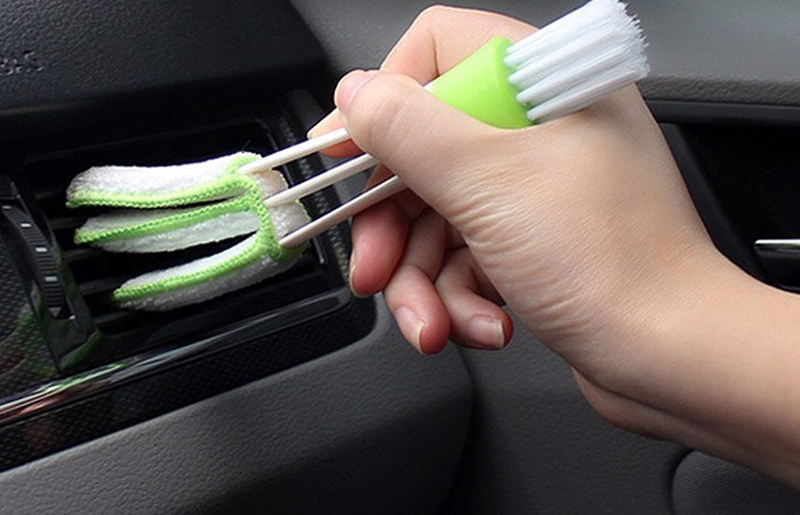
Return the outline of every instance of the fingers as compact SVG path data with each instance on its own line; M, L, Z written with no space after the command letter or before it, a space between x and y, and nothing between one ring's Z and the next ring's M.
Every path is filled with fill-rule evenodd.
M350 260L350 288L356 296L368 296L381 291L385 288L404 252L411 222L427 209L426 205L410 191L406 190L368 209L354 217L351 232L352 245L353 249ZM367 188L374 186L392 173L380 165L367 182Z
M371 293L381 290L383 281L388 281L384 290L386 302L406 339L422 354L433 354L442 350L450 338L463 345L483 349L499 349L504 347L512 337L513 327L510 316L497 305L501 300L492 286L482 273L465 246L446 254L446 246L451 239L447 234L448 228L442 218L432 211L427 211L408 229L396 205L387 203L369 214L376 220L368 219L354 238L365 238L364 245L360 245L351 275L353 290ZM387 229L401 233L408 230L408 244L395 270L392 258L381 261L386 254L396 255L398 249L385 246L371 246L372 242L380 240L380 236L368 231ZM369 263L365 272L359 274L358 262ZM377 272L381 267L392 272L381 274ZM442 261L445 254L448 260L442 267Z
M484 349L501 349L510 341L513 329L512 321L506 312L489 298L500 300L495 290L485 278L466 247L461 248L451 253L436 282L436 287L449 314L451 322L451 338L463 346Z
M443 349L450 333L450 322L448 313L433 283L439 272L444 254L445 230L445 221L433 211L426 211L411 227L407 245L402 259L384 291L386 303L396 320L403 335L417 350L424 354L435 354Z
M360 214L354 221L351 232L353 248L350 260L349 282L351 291L357 296L362 297L372 295L383 290L388 282L403 252L408 234L408 222L394 202L383 202Z
M387 56L381 66L381 70L403 74L413 78L421 84L426 84L459 63L492 37L502 36L516 41L532 33L536 28L517 20L497 14L479 11L441 6L434 6L426 9L420 14ZM309 139L342 127L336 108L309 131ZM359 152L358 147L350 141L325 149L325 154L337 157L344 157Z
M404 252L409 231L409 218L402 208L400 203L393 199L380 203L365 211L354 218L351 232L353 250L350 260L350 289L358 296L368 296L381 291L385 288ZM425 207L420 207L421 212Z
M426 84L460 62L491 38L499 36L507 37L513 41L519 40L533 32L535 28L517 20L493 13L440 6L434 6L423 11L394 47L381 66L381 70L403 74L413 78L421 84Z
M504 36L517 41L534 30L531 26L503 16L458 9L436 7L422 13L382 64L383 73L356 71L340 81L335 94L336 109L312 130L313 137L344 125L354 140L326 150L329 155L342 157L363 150L376 156L422 198L410 194L379 204L354 219L350 282L354 293L367 295L383 290L386 300L404 335L422 353L435 353L443 348L451 331L450 322L453 318L452 336L467 345L484 348L501 348L511 336L511 322L506 313L495 304L481 297L486 289L471 259L462 259L449 265L440 277L440 270L446 249L463 243L462 235L431 210L412 222L428 204L439 210L459 211L457 199L476 199L467 189L481 182L470 180L469 172L477 173L476 164L486 152L486 142L497 136L499 132L442 103L420 87L465 58L492 37ZM387 170L379 170L369 182L376 182Z
M502 300L472 258L460 235L435 212L427 209L409 228L408 220L416 218L420 214L404 211L411 202L386 201L361 214L353 223L354 252L351 258L350 285L355 294L363 296L385 291L386 301L406 339L423 354L438 353L445 345L448 337L465 346L484 349L498 349L504 347L511 338L513 328L510 318L498 305ZM419 211L425 209L423 204L417 203ZM448 261L441 265L445 255Z

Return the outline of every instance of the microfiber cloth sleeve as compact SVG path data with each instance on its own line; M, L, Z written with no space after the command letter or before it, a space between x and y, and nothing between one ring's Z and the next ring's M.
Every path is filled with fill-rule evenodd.
M133 166L101 166L90 168L73 179L67 190L67 203L68 207L99 206L150 208L180 206L227 198L243 193L243 185L239 180L238 168L259 158L257 154L242 152L201 162L179 165L147 167Z
M269 243L306 223L308 219L304 209L297 202L272 208L268 227L263 226L253 235L223 252L174 267L147 273L127 281L113 292L114 299L123 307L156 311L169 310L216 297L261 281L287 269L292 266L302 249L290 249L278 258L270 256Z
M218 204L200 208L143 210L121 210L107 213L88 219L75 233L75 242L79 244L90 244L111 252L145 253L173 251L253 233L257 231L260 224L257 215L245 210L235 210L231 211L216 209Z
M253 233L250 237L220 253L167 269L150 272L129 280L113 292L113 297L122 307L163 311L203 301L252 284L290 268L304 247L289 249L279 246L276 240L309 221L302 205L296 202L267 209L261 200L287 188L286 182L281 174L273 170L248 174L239 173L240 166L260 157L254 154L240 153L199 163L165 167L138 167L114 166L94 167L76 176L68 189L68 206L110 206L127 208L90 218L76 233L76 242L94 244L108 251L123 252L162 252Z

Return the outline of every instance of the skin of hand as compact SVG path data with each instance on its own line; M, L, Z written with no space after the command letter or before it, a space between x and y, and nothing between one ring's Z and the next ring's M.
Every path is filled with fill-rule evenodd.
M489 127L440 102L421 87L468 56L490 37L501 35L517 41L536 29L521 22L490 13L438 7L423 12L386 58L379 72L354 71L341 81L335 94L337 109L310 132L313 137L344 124L353 139L330 150L331 155L346 156L363 149L383 162L370 181L374 184L394 171L411 189L369 209L354 219L351 288L363 296L381 291L404 336L424 355L439 352L449 339L472 348L500 349L511 339L512 322L501 306L505 302L536 337L571 364L584 395L601 415L624 428L677 441L748 465L800 486L800 409L785 410L787 399L796 407L800 391L792 363L800 363L798 347L800 305L795 297L756 282L725 259L713 246L693 205L663 136L635 87L629 87L583 111L527 129L503 130Z

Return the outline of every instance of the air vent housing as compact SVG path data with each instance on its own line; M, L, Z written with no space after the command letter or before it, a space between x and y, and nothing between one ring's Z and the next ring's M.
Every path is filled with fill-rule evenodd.
M73 243L74 230L89 216L99 213L101 209L68 209L65 205L65 189L76 174L94 165L167 165L202 160L239 150L266 154L275 150L276 144L271 134L277 131L278 120L243 119L221 124L33 157L28 160L21 176L15 179L24 200L38 224L52 241L60 262L60 280L78 292L75 315L91 328L85 341L69 345L51 339L50 345L62 372L71 373L109 363L159 347L176 347L227 332L235 333L237 325L279 310L290 310L292 305L305 299L334 292L345 286L340 260L327 237L317 238L292 269L266 281L206 302L164 313L141 312L121 309L112 302L109 294L127 279L147 271L169 267L217 252L239 241L235 239L176 252L156 254L116 254ZM333 201L323 192L305 203L312 218ZM290 183L297 183L303 173L300 168L291 166L282 171ZM300 322L287 315L287 324Z

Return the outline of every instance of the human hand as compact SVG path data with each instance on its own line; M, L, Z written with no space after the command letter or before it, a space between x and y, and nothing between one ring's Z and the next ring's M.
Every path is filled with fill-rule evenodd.
M411 189L364 212L353 221L352 290L364 295L381 291L403 334L423 354L440 352L449 338L469 347L500 348L511 338L511 320L500 306L506 302L535 336L570 363L587 398L603 415L622 426L649 432L640 415L652 398L677 385L673 357L658 334L671 332L723 288L738 283L729 276L741 273L716 251L695 211L666 143L635 87L629 87L576 114L526 129L504 130L489 127L440 102L420 87L456 64L493 36L503 35L517 41L535 29L503 16L450 8L437 8L424 12L394 48L378 72L355 72L342 79L334 96L338 109L312 131L319 135L343 123L354 140L331 150L337 156L366 150L384 163L369 181L375 184L393 170Z
M355 291L366 295L382 290L406 337L425 354L439 351L449 337L472 347L501 347L511 336L511 321L499 305L503 298L544 341L561 349L581 333L594 333L610 297L621 310L641 305L642 299L630 292L645 283L652 289L667 269L694 257L695 250L712 248L659 131L633 87L584 112L526 130L509 131L490 128L437 101L419 87L462 60L492 35L520 39L535 29L505 16L437 7L422 14L385 60L380 73L356 72L343 80L335 97L341 110L316 128L320 134L342 120L359 146L376 155L418 194L405 193L362 214L354 221L351 283ZM341 155L356 151L351 145L335 149ZM387 175L383 169L372 182Z
M695 210L666 143L635 87L629 87L578 113L531 128L511 131L489 128L435 99L420 87L453 66L494 35L518 40L535 29L518 21L492 14L438 7L422 14L392 51L378 72L355 72L342 79L334 96L338 109L316 127L315 136L344 124L353 140L331 150L338 156L365 150L384 163L369 181L375 183L393 170L411 190L371 208L354 219L351 288L364 296L381 290L405 337L422 353L438 353L449 338L471 347L500 348L511 338L511 321L499 306L505 301L537 338L569 362L586 397L601 414L622 427L670 438L743 463L800 486L798 423L800 412L793 401L800 393L793 366L798 359L800 300L757 282L727 261L713 246Z

